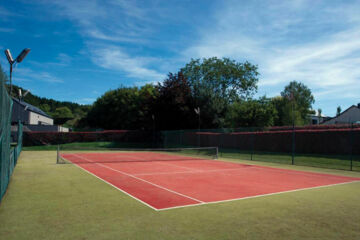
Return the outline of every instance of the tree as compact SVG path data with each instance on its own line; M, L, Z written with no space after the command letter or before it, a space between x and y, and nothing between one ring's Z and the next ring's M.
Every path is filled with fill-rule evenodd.
M322 112L322 109L319 108L318 111L318 123L322 122L321 121L321 118L322 114L321 116Z
M68 107L60 107L55 110L55 111L52 115L53 118L54 116L54 122L57 124L63 124L67 121L73 118L74 117L71 111Z
M192 95L195 101L195 105L201 109L202 126L207 128L214 127L222 127L224 124L226 112L229 105L233 102L250 98L257 90L258 75L257 66L253 65L248 62L243 63L239 63L233 60L227 58L219 59L215 57L210 58L198 59L192 59L185 67L181 69L184 75L188 80Z
M258 127L273 126L275 121L275 117L277 114L276 108L269 98L268 100L265 96L257 100L246 100L248 101L243 100L235 102L229 107L229 111L227 112L226 121L226 126L235 128L236 127Z
M283 107L288 112L283 112L284 115L289 115L289 111L292 112L292 104L294 104L294 109L295 115L299 115L300 119L297 118L298 124L302 125L308 122L308 115L312 105L315 101L310 89L302 83L296 81L292 81L287 85L281 93L281 95L284 99L285 103ZM289 121L283 121L283 125L289 125Z
M276 114L274 117L274 125L277 126L289 126L293 124L298 125L302 125L308 122L305 121L307 120L303 120L299 111L296 106L296 104L294 104L294 108L293 110L292 102L287 98L280 96L279 96L272 98L271 101L273 105L276 110Z
M152 129L152 118L151 105L155 100L157 96L156 88L152 84L147 84L140 88L136 87L121 87L115 90L110 90L96 100L82 124L91 127L107 129Z
M49 105L47 104L40 104L39 108L43 111L49 115L51 115L51 110Z
M341 111L341 106L338 106L337 109L336 116L339 116L340 115L342 110Z
M196 126L195 114L193 109L195 108L194 100L191 94L191 89L189 83L182 73L183 72L178 72L177 74L169 73L167 79L163 83L159 83L157 87L158 91L158 97L154 105L154 109L156 120L156 124L158 128L167 130L172 129L184 129L195 128Z

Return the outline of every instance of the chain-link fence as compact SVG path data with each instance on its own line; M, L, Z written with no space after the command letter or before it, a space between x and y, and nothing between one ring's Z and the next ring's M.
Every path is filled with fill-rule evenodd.
M280 127L221 129L181 130L156 132L152 131L139 131L116 130L97 132L73 132L67 133L45 132L26 132L23 143L27 146L41 146L37 149L55 150L57 144L79 144L79 146L114 148L153 148L157 147L166 148L209 147L219 147L219 157L255 161L261 161L329 168L360 171L360 124L355 125L322 125L299 127Z
M170 147L208 147L215 146L219 147L219 151L220 157L256 161L263 161L290 164L329 168L360 171L360 125L335 125L331 126L319 126L297 127L293 129L289 127L257 128L223 129L191 130L169 131L162 132L163 146L167 148Z
M5 84L5 75L0 66L0 115L1 113L0 120L0 201L5 193L18 158L20 154L22 147L22 126L19 122L18 128L17 137L17 143L11 144L11 118L12 104L12 100L8 94Z

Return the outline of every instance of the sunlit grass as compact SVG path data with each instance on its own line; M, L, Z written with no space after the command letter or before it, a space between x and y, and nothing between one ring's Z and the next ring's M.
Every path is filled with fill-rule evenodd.
M169 210L157 212L92 176L74 165L55 165L56 153L53 151L28 151L22 153L7 192L0 206L0 233L1 239L11 240L20 239L180 239L280 239L360 239L360 182L335 186L230 202ZM355 172L284 165L254 161L240 161L247 163L262 164L301 170L307 170L359 177L360 173ZM230 158L235 162L239 159Z

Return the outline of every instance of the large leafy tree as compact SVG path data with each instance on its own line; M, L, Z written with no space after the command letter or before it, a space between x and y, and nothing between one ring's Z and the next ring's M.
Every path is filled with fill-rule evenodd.
M213 57L214 58L195 59L197 60L192 59L185 67L181 69L184 75L188 80L193 98L194 98L196 106L200 107L202 122L202 127L220 127L224 126L226 112L230 104L241 99L248 99L256 92L257 88L258 77L257 67L248 62L240 63L226 58L220 59Z
M157 96L156 88L152 84L147 84L140 88L136 87L121 87L115 90L111 90L107 92L102 96L96 100L86 118L86 124L91 127L107 129L148 129L152 128L152 121L151 104Z
M167 79L163 83L159 83L157 87L159 94L157 99L154 105L155 120L157 128L169 130L170 129L184 129L193 128L197 126L196 118L194 110L195 107L194 100L191 94L191 89L188 81L184 76L182 72L178 72L177 74L169 73Z
M292 121L292 111L294 111L295 121L296 125L302 125L308 123L308 115L312 106L315 101L314 97L311 92L311 91L307 86L300 82L292 81L285 87L281 94L283 101L282 107L282 111L283 116L281 116L282 120L282 125L291 125Z
M268 100L265 96L257 100L250 99L246 101L245 100L234 102L229 108L226 118L227 127L258 127L273 126L275 122L275 118L277 114L276 108L269 98Z
M71 119L74 118L73 114L69 108L67 107L60 107L55 110L55 111L52 115L53 119L54 117L54 122L57 124L62 124Z

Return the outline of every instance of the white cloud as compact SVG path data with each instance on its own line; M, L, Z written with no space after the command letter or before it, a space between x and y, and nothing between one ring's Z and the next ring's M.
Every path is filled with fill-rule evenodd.
M157 61L157 59L150 57L131 57L122 50L121 48L112 46L113 47L108 47L102 48L93 48L92 56L92 60L95 64L104 68L119 71L125 72L129 78L135 78L143 80L147 82L155 82L164 79L166 75L146 66L151 65L153 61Z
M315 97L323 99L338 98L358 98L360 74L360 30L360 18L349 5L345 10L331 5L321 6L317 3L307 1L287 2L279 3L275 1L273 5L271 1L254 4L238 4L232 2L223 8L219 8L215 14L217 21L209 27L199 30L202 36L184 51L184 57L229 57L242 61L246 60L259 65L260 77L259 85L261 92L275 92L280 93L284 85L293 80L301 81L314 90ZM341 95L341 91L347 92ZM360 10L358 6L353 7Z
M49 83L61 83L65 82L63 80L58 78L47 72L41 71L42 72L35 71L29 68L16 68L18 69L14 69L13 76L13 80L16 85L16 81L24 81L22 82L32 81L30 82L39 81Z

